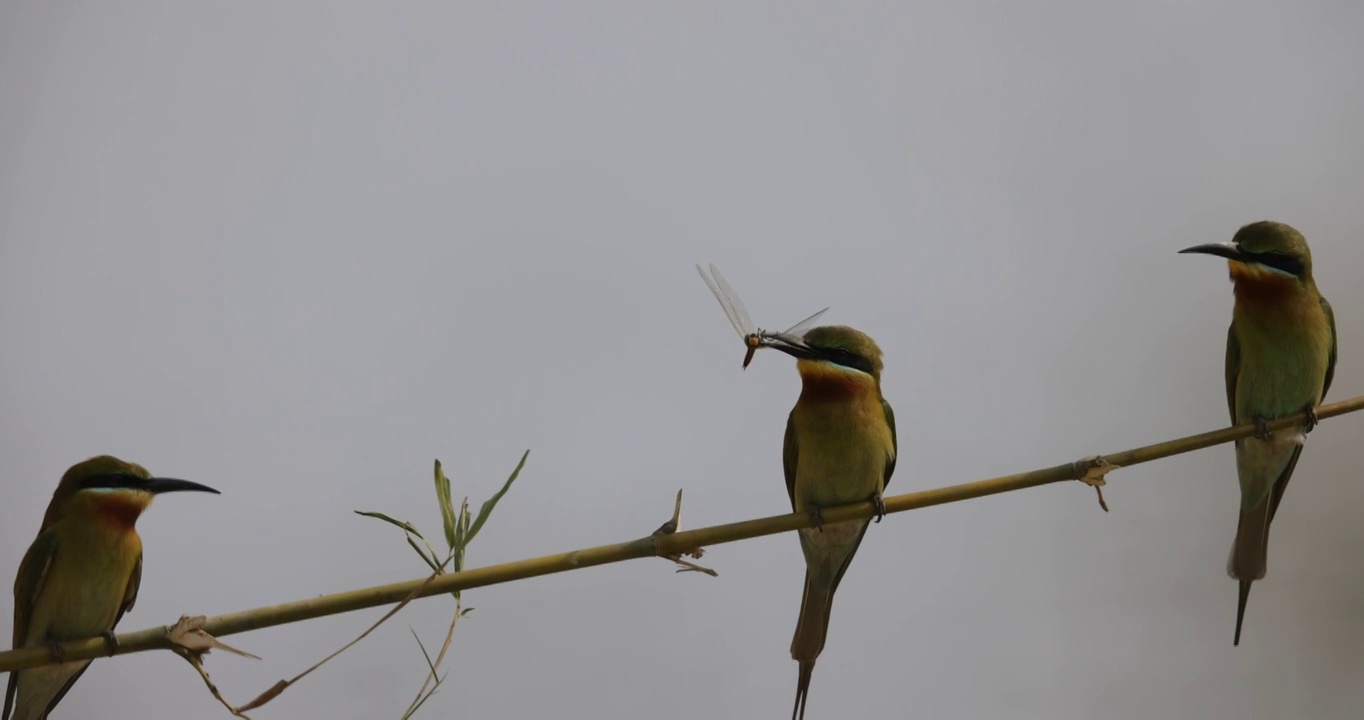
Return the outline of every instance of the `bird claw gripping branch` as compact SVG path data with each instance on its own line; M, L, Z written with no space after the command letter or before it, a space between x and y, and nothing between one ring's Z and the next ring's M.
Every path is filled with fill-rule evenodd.
M870 500L875 510L874 522L880 523L886 514L886 506L883 498L880 493L875 493L871 496Z
M821 509L817 504L810 503L806 505L810 517L813 529L818 530L822 532L824 522Z
M1319 419L1315 407L1309 402L1304 409L1306 416L1306 420L1303 427L1303 431L1304 435L1311 432L1318 425Z

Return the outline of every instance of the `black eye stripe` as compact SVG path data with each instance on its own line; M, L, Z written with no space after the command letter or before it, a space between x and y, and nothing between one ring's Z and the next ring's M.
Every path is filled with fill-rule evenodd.
M142 479L132 475L122 474L108 474L87 478L80 483L81 489L109 489L139 487L146 483Z
M868 374L873 374L873 370L871 362L865 358L844 348L833 348L825 352L826 357L832 362L839 365L859 370Z
M1300 277L1304 269L1302 259L1276 252L1254 254L1253 257L1257 262Z

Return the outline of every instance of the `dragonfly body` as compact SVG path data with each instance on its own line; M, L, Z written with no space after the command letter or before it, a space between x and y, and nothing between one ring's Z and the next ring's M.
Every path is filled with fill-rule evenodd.
M809 329L829 308L824 308L784 331L767 331L755 326L747 309L732 286L728 283L715 265L711 264L709 268L710 274L698 264L697 270L722 307L734 328L742 338L747 349L742 367L746 369L751 362L757 349L764 347L777 347L781 344L799 344L805 330Z

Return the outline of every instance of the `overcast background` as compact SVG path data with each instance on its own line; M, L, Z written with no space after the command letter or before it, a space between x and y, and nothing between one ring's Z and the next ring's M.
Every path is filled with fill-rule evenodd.
M0 5L0 577L12 577L62 471L103 452L220 488L224 494L166 496L142 520L146 576L124 631L421 576L424 569L396 529L350 511L381 510L440 534L429 469L437 457L477 508L530 447L528 466L468 554L477 566L640 537L664 521L681 486L686 529L787 512L779 444L800 383L788 356L766 352L741 373L742 347L692 265L718 263L763 326L785 326L828 304L827 320L868 330L885 350L884 392L897 411L901 457L889 494L978 480L1225 426L1222 360L1232 298L1223 261L1175 254L1267 217L1295 224L1312 242L1319 285L1336 306L1342 354L1330 400L1364 393L1364 283L1362 6L1356 3L667 3L23 3ZM1044 718L1356 718L1364 699L1363 414L1326 421L1313 435L1276 524L1268 578L1254 587L1242 648L1232 648L1236 585L1223 574L1238 498L1229 445L1125 470L1110 477L1108 514L1075 482L892 516L872 529L840 591L810 696L809 717ZM797 667L788 655L804 570L797 539L789 534L711 548L716 580L646 559L467 592L446 684L422 717L783 718L790 710ZM253 717L398 718L426 668L409 628L438 645L452 603L423 600ZM226 718L189 666L166 652L96 662L59 708L60 718ZM236 703L317 661L382 615L377 609L229 637L263 662L214 653L207 668Z

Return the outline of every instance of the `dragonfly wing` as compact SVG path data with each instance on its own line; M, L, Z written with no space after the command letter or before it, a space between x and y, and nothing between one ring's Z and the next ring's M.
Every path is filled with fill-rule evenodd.
M826 307L787 329L782 334L800 337L830 308Z
M794 335L778 331L762 331L759 342L762 347L777 347L783 343L789 345L800 347L805 345L803 338L799 335Z
M737 293L714 264L710 264L709 267L714 280L727 299L726 305L734 313L734 317L737 321L736 328L741 328L741 334L746 335L756 332L756 328L745 305Z
M707 274L698 263L697 268L699 273L719 303L733 326L740 335L746 337L755 331L750 315L741 300L714 264L710 265L711 276Z
M759 343L764 346L772 346L777 342L798 346L804 344L804 334L810 327L817 320L830 308L826 307L803 320L785 331L759 331Z

